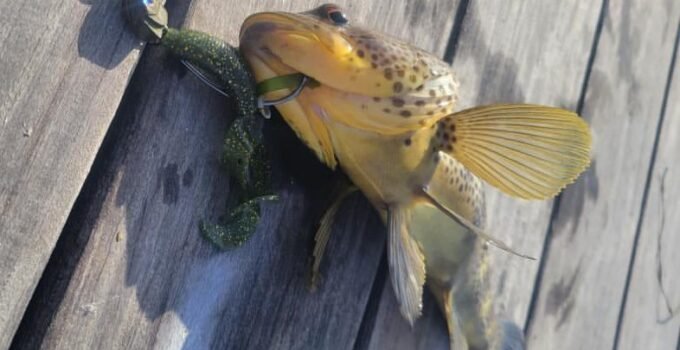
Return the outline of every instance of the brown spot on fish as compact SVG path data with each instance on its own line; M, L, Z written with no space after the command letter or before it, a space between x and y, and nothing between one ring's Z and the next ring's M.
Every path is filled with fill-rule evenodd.
M410 138L406 138L404 141L405 146L410 146L412 142Z
M393 73L391 68L385 68L384 73L384 77L388 80L392 80L393 78Z
M387 113L391 113L391 110L389 108L385 108L384 107L383 112Z
M412 116L412 113L410 111L406 110L402 110L400 113L401 116L404 117L408 117Z
M403 78L405 76L405 72L403 70L399 70L398 69L397 74L400 78Z
M364 58L365 54L363 50L359 49L357 52L357 56L361 58Z
M400 82L395 82L393 85L393 91L396 93L400 93L403 89L403 84Z
M401 107L404 106L405 102L403 99L399 98L392 98L392 102L393 106L397 107Z
M431 89L429 90L429 94L431 97L435 97L436 95L436 94L435 90Z
M416 102L415 100L415 105L419 107L421 107L425 105L425 101L423 100L417 100Z
M409 79L412 83L415 83L416 81L417 80L415 75L411 75L410 74Z
M377 69L377 67L378 67L376 63L371 63L371 65L373 69Z

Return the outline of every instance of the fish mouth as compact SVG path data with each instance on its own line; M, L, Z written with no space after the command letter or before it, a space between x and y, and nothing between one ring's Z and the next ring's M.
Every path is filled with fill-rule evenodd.
M307 14L302 14L279 12L264 12L251 15L244 22L240 31L240 41L242 46L253 48L260 48L274 42L283 43L278 49L286 50L286 43L297 44L304 42L307 49L321 50L335 56L345 55L354 51L354 45L339 29Z
M320 39L314 32L314 19L302 15L280 12L264 12L251 15L244 22L240 31L240 41L241 45L252 46L265 42L265 39L275 37L280 40L284 40L292 38L304 38L313 42L322 43Z

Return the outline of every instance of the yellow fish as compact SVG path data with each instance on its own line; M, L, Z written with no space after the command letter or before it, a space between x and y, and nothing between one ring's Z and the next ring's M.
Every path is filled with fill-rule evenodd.
M329 4L302 14L271 12L254 14L245 20L240 33L240 48L258 82L294 73L301 73L315 81L290 101L276 106L282 116L303 142L330 168L341 167L377 210L387 226L388 257L391 281L403 316L412 323L420 316L423 287L426 282L439 301L447 319L452 349L481 348L498 348L521 344L521 335L516 328L500 326L492 316L491 305L484 282L486 274L485 246L489 242L506 250L510 249L484 232L485 207L480 178L508 195L526 199L546 199L554 196L577 177L589 164L591 137L587 124L573 112L537 105L492 105L454 112L459 85L450 66L435 56L389 36L353 26L338 6ZM291 95L292 87L266 93L271 100Z

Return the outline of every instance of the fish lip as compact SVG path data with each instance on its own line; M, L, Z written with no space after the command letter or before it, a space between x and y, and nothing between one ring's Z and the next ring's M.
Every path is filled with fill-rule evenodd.
M319 39L314 33L304 28L299 28L300 23L310 22L314 20L303 15L283 12L263 12L249 15L243 23L240 30L239 39L242 45L247 45L257 43L260 36L270 34L277 31L286 32L307 37L318 41Z

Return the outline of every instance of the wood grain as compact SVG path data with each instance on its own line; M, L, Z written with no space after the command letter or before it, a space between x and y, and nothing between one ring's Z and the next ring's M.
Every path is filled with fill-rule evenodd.
M453 66L461 83L461 108L491 103L512 102L540 103L575 109L584 77L600 8L600 2L562 1L558 3L539 1L526 1L519 4L499 0L485 3L470 1L462 25L462 29L453 62ZM551 202L528 202L509 198L492 189L487 189L487 210L489 214L488 231L522 252L540 258L551 209ZM512 320L522 327L527 316L539 262L522 259L492 248L491 285L496 311L504 318ZM417 325L415 331L409 333L407 324L398 317L399 313L388 281L385 287L376 319L373 337L368 343L374 349L448 348L445 323L440 327L421 327ZM441 318L435 302L425 303L425 320L419 322L431 323L428 317Z
M238 349L301 348L348 349L354 344L384 248L384 228L365 200L359 195L344 205L322 269L325 278L317 293L306 290L314 223L324 200L323 193L330 175L283 125L271 125L272 143L278 145L275 178L282 199L264 208L264 218L254 236L244 246L229 252L216 251L198 235L198 222L205 217L213 220L225 211L228 179L217 163L217 156L231 112L228 103L205 87L158 48L149 48L137 69L88 184L88 194L80 198L54 262L54 273L46 274L41 288L14 344L18 348L156 348L169 349L234 348ZM452 3L446 1L418 2L393 1L374 4L356 2L347 8L354 21L402 36L428 50L443 53L451 24ZM220 35L234 42L240 24L247 14L264 10L308 10L318 2L233 2L213 0L194 0L184 26Z
M461 90L461 108L477 105L506 102L542 104L576 110L587 68L601 5L600 1L562 1L558 3L535 0L517 4L499 0L492 4L485 1L484 6L471 2L453 66L459 73L462 86L470 86ZM488 231L523 253L540 259L552 208L552 201L525 201L508 197L487 186ZM497 249L491 249L491 283L495 305L499 314L523 327L526 320L537 271L541 262L522 259Z
M93 2L90 6L86 2L49 0L33 2L2 1L0 8L0 276L0 349L8 346L83 183L116 110L138 56L137 43L124 29L117 1Z
M537 299L535 312L528 331L528 348L612 349L638 221L663 99L680 13L680 3L664 1L629 1L610 1L606 9L602 34L599 42L591 76L588 82L583 114L591 124L595 134L594 162L583 178L565 191L555 223ZM645 347L651 344L645 341Z
M680 177L680 132L680 66L680 62L676 57L672 84L668 97L653 170L633 265L618 343L618 349L677 349L680 330L680 279L677 273L677 266L680 266L680 256L676 253L680 245L680 237L677 233L677 229L680 225L680 218L677 214L680 210L677 198L680 198L680 187L675 179Z

